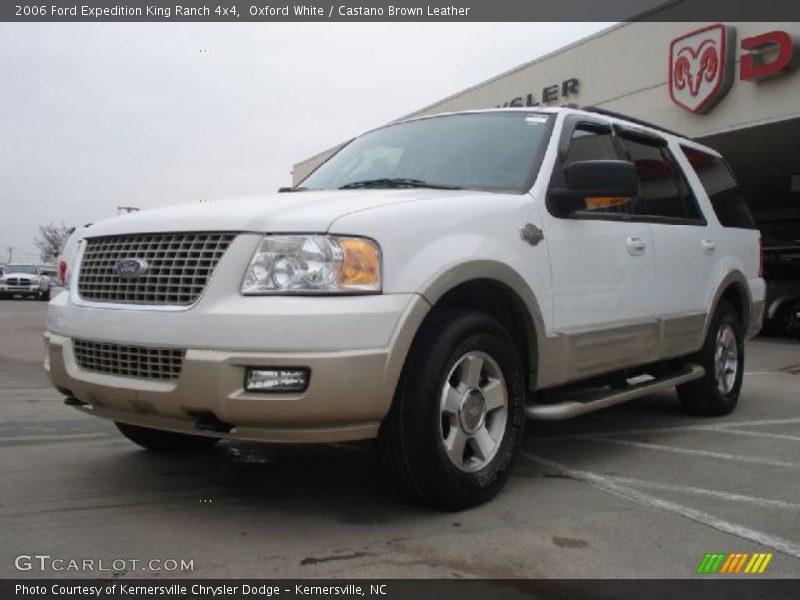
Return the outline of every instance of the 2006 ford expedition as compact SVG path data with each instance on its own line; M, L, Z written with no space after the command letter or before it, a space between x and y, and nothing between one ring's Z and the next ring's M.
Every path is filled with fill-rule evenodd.
M68 289L49 305L46 360L53 382L77 409L115 421L125 437L155 451L198 450L222 438L274 442L332 442L374 438L386 471L413 497L438 507L458 510L493 498L507 480L528 419L566 419L673 386L687 413L724 416L735 408L742 384L745 340L760 330L765 289L760 273L760 236L729 168L719 154L684 137L598 109L526 108L478 111L419 118L378 128L350 142L297 186L278 194L146 211L98 223L80 231L76 254L68 259Z

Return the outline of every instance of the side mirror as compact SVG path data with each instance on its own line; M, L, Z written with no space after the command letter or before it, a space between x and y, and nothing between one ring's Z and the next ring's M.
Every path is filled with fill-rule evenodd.
M552 189L547 198L547 205L552 214L559 217L568 217L579 211L606 208L625 204L635 199L638 194L638 179L636 167L632 162L617 160L589 160L572 163L564 169L566 188Z

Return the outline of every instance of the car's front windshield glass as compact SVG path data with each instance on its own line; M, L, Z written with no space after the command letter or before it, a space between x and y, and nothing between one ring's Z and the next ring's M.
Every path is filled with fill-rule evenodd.
M38 274L38 268L34 265L10 265L6 267L6 272L11 273L22 273L35 275Z
M525 192L530 184L538 157L547 137L549 116L541 113L509 111L492 113L471 113L428 118L388 126L365 134L346 146L299 184L298 189L326 190L346 188L405 187L434 187L499 191Z

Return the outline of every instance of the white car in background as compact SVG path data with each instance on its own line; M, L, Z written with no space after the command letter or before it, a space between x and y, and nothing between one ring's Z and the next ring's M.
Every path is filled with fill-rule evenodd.
M50 301L50 278L42 272L41 266L34 264L10 264L4 269L4 273L0 278L0 299L10 299L16 296L33 298L44 301Z

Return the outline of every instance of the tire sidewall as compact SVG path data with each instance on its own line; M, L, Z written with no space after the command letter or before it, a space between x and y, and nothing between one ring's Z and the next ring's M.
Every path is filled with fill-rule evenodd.
M405 401L411 405L406 406L405 433L414 437L406 447L413 449L412 464L417 465L417 474L428 488L435 490L438 498L462 492L473 498L492 497L503 484L510 474L524 432L525 418L525 403L524 380L518 354L511 338L497 321L479 313L463 313L459 318L459 325L450 329L444 337L431 339L428 347L420 349L411 364L411 372L406 373ZM452 463L446 453L441 439L440 410L441 392L448 376L458 360L471 351L485 352L497 363L505 381L508 400L508 414L502 442L496 454L486 466L476 472L464 472ZM454 497L450 505L459 503ZM414 377L415 372L419 372L421 377Z
M707 372L705 379L705 391L714 402L726 406L730 411L737 404L743 380L744 370L744 339L741 322L735 310L730 306L726 304L721 306L716 315L709 333L704 350L704 366ZM719 390L714 371L715 363L716 340L721 327L726 324L732 325L737 345L737 371L733 387L727 394L722 394Z

